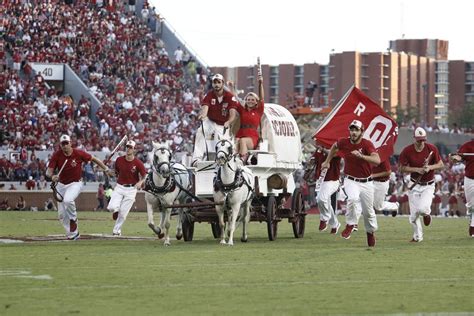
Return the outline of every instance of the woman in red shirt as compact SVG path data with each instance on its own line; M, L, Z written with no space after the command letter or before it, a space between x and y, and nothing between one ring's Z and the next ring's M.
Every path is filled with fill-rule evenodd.
M259 135L258 130L264 110L264 100L263 77L260 71L257 76L259 88L259 97L253 92L248 93L245 98L245 106L240 105L236 109L240 116L240 128L237 133L236 136L237 149L243 161L246 162L248 155L248 150L255 149L258 144ZM228 121L223 125L228 129L232 122ZM235 109L231 109L232 112Z

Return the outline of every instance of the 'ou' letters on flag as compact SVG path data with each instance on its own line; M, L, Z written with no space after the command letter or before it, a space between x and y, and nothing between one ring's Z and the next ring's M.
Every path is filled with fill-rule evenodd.
M393 148L398 136L398 127L396 123L376 102L372 100L356 87L352 87L339 102L318 128L313 137L317 139L318 143L328 148L340 138L349 137L348 125L355 119L362 122L365 128L363 137L369 140L373 143L379 154L382 161L388 159L393 153Z

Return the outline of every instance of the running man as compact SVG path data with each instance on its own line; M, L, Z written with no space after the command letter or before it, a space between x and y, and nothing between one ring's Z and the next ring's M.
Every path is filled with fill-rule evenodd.
M83 186L82 178L83 168L83 163L87 163L91 161L98 165L106 174L113 175L113 172L99 159L84 151L72 147L71 142L71 137L65 134L60 137L60 149L53 154L48 165L46 176L51 178L52 181L57 183L56 188L59 194L63 197L63 201L58 202L58 211L59 219L65 229L67 238L71 240L75 240L79 238L78 222L75 201L79 195ZM61 170L60 174L53 175L54 170Z
M455 162L459 162L464 161L466 165L465 171L464 184L464 190L466 199L466 203L467 213L470 217L469 231L469 235L474 238L474 140L471 140L462 145L459 149L457 153L450 155L450 159Z
M421 242L423 239L423 229L421 223L421 216L425 226L431 225L431 205L435 190L434 171L442 169L444 165L437 148L432 144L426 142L427 136L426 132L423 128L419 127L414 130L414 143L404 148L401 153L399 158L400 166L400 171L404 173L410 173L409 190L408 196L410 212L409 220L413 228L413 237L409 242Z
M345 192L347 196L346 226L341 235L344 239L349 239L354 228L358 221L358 214L363 214L367 238L367 243L369 247L375 247L376 241L375 232L378 228L377 220L373 206L374 194L374 188L371 176L372 172L372 165L376 165L380 164L380 158L372 142L363 138L364 127L361 121L357 120L353 120L349 126L350 135L349 138L340 138L332 147L326 159L322 165L322 169L326 169L330 167L330 162L339 151L342 155L345 162L344 171L345 175L344 184Z
M117 178L117 183L111 196L107 209L113 213L112 217L116 221L113 230L113 236L121 236L121 229L135 200L137 192L142 186L146 178L146 171L143 162L135 157L135 149L136 143L132 140L128 140L126 144L126 154L117 158L115 162L115 171Z

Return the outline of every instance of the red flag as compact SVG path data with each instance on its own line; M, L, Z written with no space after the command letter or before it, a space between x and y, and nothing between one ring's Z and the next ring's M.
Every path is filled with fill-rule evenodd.
M351 122L356 119L360 121L364 124L365 129L363 137L372 141L379 154L382 161L386 160L393 154L394 148L393 148L398 136L398 127L396 123L377 103L372 100L356 87L352 87L339 102L326 119L318 128L313 137L317 139L319 143L328 148L340 138L349 137L349 132L348 127Z

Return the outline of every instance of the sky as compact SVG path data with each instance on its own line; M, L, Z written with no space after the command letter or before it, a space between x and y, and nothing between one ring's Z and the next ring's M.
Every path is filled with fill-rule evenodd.
M324 1L308 0L226 0L190 0L186 1L172 0L148 0L185 41L208 66L248 66L256 63L257 56L260 56L262 64L281 64L328 63L331 51L338 53L344 51L377 52L386 51L390 40L402 38L403 34L406 39L424 38L449 40L449 60L460 59L474 62L474 27L472 23L474 15L474 1L447 0L328 0Z

